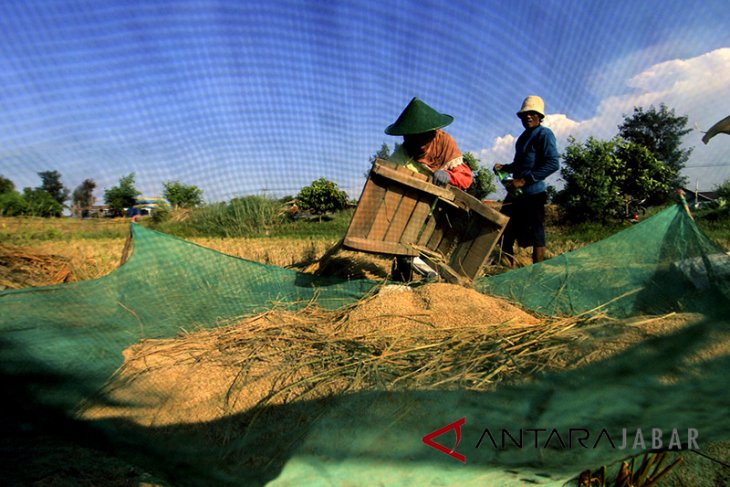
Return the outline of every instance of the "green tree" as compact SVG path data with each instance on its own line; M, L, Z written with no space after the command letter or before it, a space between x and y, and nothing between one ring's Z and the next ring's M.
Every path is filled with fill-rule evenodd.
M730 200L730 178L716 188L717 195L717 199L713 202L707 207L714 208L716 211L719 210L720 214L727 214L730 210L728 203Z
M389 159L391 153L390 152L388 144L384 142L379 150L375 154L370 157L369 161L372 166L376 159L385 159L385 160Z
M556 187L551 185L547 185L546 190L547 202L549 203L553 203L557 201L558 199L558 194L559 192Z
M72 205L74 213L79 212L81 217L94 203L95 199L93 193L96 187L96 182L91 179L86 179L72 192Z
M572 136L564 153L561 175L565 183L564 189L557 194L556 200L565 210L565 214L570 220L577 222L598 219L604 221L608 218L620 216L625 206L626 199L646 196L658 199L667 197L670 190L669 180L673 172L649 152L645 147L616 138L610 141L597 140L591 137L581 146Z
M26 204L24 214L32 216L43 217L61 217L63 210L63 205L57 201L54 197L45 190L38 188L33 189L29 188L24 188L22 197Z
M617 215L622 205L617 195L616 177L620 177L622 165L615 155L616 140L608 141L597 140L591 137L582 146L571 136L562 158L561 176L565 183L563 190L558 193L557 198L558 203L565 208L568 219L576 222L588 220L597 217L604 219L612 215Z
M616 147L616 157L624 163L623 178L618 179L620 193L628 197L641 198L645 197L654 202L662 202L668 199L675 180L676 173L652 154L648 148L639 144L621 141Z
M163 197L168 201L169 201L173 208L193 208L199 206L203 203L202 195L203 191L196 186L192 185L185 185L177 181L169 181L163 183Z
M624 121L619 127L619 136L627 141L646 147L654 156L671 170L670 184L676 188L684 186L687 178L680 174L692 152L693 148L681 149L681 138L692 130L687 128L688 116L676 116L674 109L669 109L665 104L661 104L658 110L652 105L646 110L640 107L635 107L632 116L624 115Z
M377 159L389 160L392 154L390 151L388 144L384 142L379 150L369 158L369 163L371 167ZM367 179L370 173L370 166L366 172L365 170L364 177ZM397 151L400 146L400 143L395 143L395 147L394 152Z
M467 192L479 200L483 200L490 194L496 192L496 188L492 171L479 164L480 160L471 152L463 153L464 161L472 171L474 175L472 185L468 188Z
M312 182L310 186L303 187L297 196L297 201L302 209L311 211L314 214L321 215L328 212L332 212L341 210L345 208L347 203L347 194L338 188L336 183L330 181L325 178L321 178Z
M730 201L730 179L728 179L718 186L715 191L717 192L718 197L723 198L727 201Z
M68 189L61 183L61 174L57 171L45 171L37 173L40 177L42 182L41 187L35 188L45 191L57 202L63 207L66 200L68 200L70 193Z
M11 192L15 190L15 186L13 182L9 179L5 178L4 176L0 175L0 194L3 194Z
M0 193L0 216L18 216L26 214L28 205L22 195L13 189L14 190L7 191Z
M105 204L107 204L113 216L123 216L125 208L130 208L136 203L136 199L141 193L135 187L135 172L120 178L119 185L115 186L110 189L105 190L104 195Z

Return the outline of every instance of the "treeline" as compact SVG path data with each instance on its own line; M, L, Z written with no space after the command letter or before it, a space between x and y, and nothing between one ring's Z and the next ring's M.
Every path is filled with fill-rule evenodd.
M601 140L591 137L581 144L572 137L562 156L561 173L564 185L561 191L553 191L553 202L558 204L564 211L565 218L570 222L601 221L621 217L625 211L627 203L632 200L645 200L648 206L663 205L674 196L677 190L686 186L688 180L681 174L694 148L683 148L680 140L692 130L686 128L688 121L687 116L679 116L662 103L657 110L653 105L646 109L635 107L633 113L625 116L616 136L610 140ZM713 187L719 197L712 209L727 213L726 203L730 198L730 179Z
M21 192L16 190L15 183L0 174L0 216L18 216L61 217L65 208L69 209L74 216L83 216L97 203L93 193L97 186L93 179L86 179L72 192L61 183L61 175L56 169L37 173L41 180L40 186L34 188L26 187ZM109 216L124 216L125 210L134 206L142 193L135 188L135 174L131 173L120 178L119 184L104 191L104 204L108 206ZM202 190L193 185L186 185L176 181L163 182L163 198L174 208L191 208L203 205Z
M203 204L203 191L194 185L187 185L177 181L164 181L162 195L166 203L159 204L153 213L150 225L183 235L240 236L265 233L277 225L302 219L321 221L325 215L333 215L348 207L352 207L357 203L348 199L347 194L333 182L321 178L302 188L297 195L276 199L253 195L234 198L227 202ZM72 193L62 185L59 171L40 172L41 185L35 188L24 188L22 192L17 191L13 182L4 176L0 176L0 216L18 216L61 217L65 207L75 216L83 216L95 203L94 191L96 184L91 178L84 181ZM104 191L104 201L111 216L124 216L127 210L135 206L141 193L135 188L135 174L131 173L120 178L118 185Z
M7 216L16 216L25 215L47 217L61 217L64 207L64 203L69 197L69 190L63 186L60 180L61 174L57 171L46 171L37 173L41 180L41 185L35 188L25 187L22 192L17 192L13 182L0 174L0 215Z
M601 140L591 137L581 144L571 136L562 157L561 166L561 176L564 182L562 190L554 192L552 200L563 208L566 218L575 222L591 220L605 221L610 218L622 217L628 201L634 199L646 200L648 205L661 205L669 200L677 189L682 188L687 182L681 172L694 149L682 149L681 138L691 131L685 128L689 119L685 116L678 116L663 104L657 109L652 106L647 110L637 107L631 115L625 115L623 123L619 125L617 134L612 140Z
M650 205L662 205L672 198L675 190L687 184L681 172L694 149L682 147L681 138L689 133L687 116L677 116L673 110L662 104L657 108L650 106L647 110L637 106L631 114L625 115L615 137L609 140L601 140L591 137L582 143L571 137L561 157L562 188L548 187L551 201L561 207L568 222L601 221L621 217L630 199L643 199ZM163 221L178 209L193 210L214 228L218 223L232 226L246 214L252 225L274 224L281 213L294 214L300 211L316 216L340 211L348 206L347 195L333 182L322 177L300 190L298 194L279 201L259 196L235 198L229 202L203 205L202 189L175 181L163 182L163 197L171 205L156 212L157 222ZM39 172L40 186L17 191L12 181L0 175L0 215L60 216L65 208L70 208L74 214L95 204L93 193L97 183L90 179L84 180L72 193L62 185L58 171ZM141 193L135 189L135 174L131 173L121 178L118 185L104 191L104 201L112 216L122 216L125 209L133 206ZM468 151L463 157L474 173L474 182L467 192L482 200L496 191L492 172ZM721 205L730 198L730 180L717 185ZM377 158L389 159L391 152L384 142L382 146L371 158L370 163Z

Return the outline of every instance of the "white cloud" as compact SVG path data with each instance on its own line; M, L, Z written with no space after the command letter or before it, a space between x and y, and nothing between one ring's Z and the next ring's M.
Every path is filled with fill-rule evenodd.
M580 129L580 123L570 119L565 114L547 114L542 124L548 127L558 136L567 138L567 135L574 133Z
M686 136L684 142L686 147L695 147L685 172L692 182L700 180L700 189L710 190L730 177L730 137L720 133L706 145L701 142L702 130L706 130L716 122L730 114L730 48L721 48L690 59L676 59L652 65L628 79L619 79L620 73L613 73L621 87L613 92L623 91L629 88L628 93L604 98L596 108L594 117L586 120L572 120L564 114L548 114L543 122L555 132L560 149L566 146L568 136L573 136L581 142L591 136L601 139L609 139L615 136L625 115L632 114L634 107L648 108L651 104L657 107L662 103L675 110L675 114L689 116L688 128L699 127ZM481 160L498 161L510 161L513 155L515 135L497 137L491 147L480 150ZM606 78L611 78L611 73L606 73Z
M513 135L509 134L502 137L498 137L490 148L481 150L477 157L483 161L493 161L493 163L500 163L505 164L511 162L514 150L514 146L516 139Z

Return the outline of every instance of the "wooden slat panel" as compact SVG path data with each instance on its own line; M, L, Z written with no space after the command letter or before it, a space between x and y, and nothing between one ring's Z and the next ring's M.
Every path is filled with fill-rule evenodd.
M434 251L438 251L438 247L442 240L444 234L443 229L437 225L432 234L428 242L427 241L426 247Z
M414 178L419 179L423 181L429 181L430 178L424 174L419 173L415 172L400 164L390 161L378 158L375 159L374 164L385 167L411 175Z
M392 180L402 185L410 187L439 197L448 201L453 201L455 197L450 188L443 188L415 178L412 175L418 174L408 170L395 170L375 163L373 167L372 172L379 176Z
M397 242L402 241L402 235L405 229L412 217L413 212L418 202L418 192L410 190L404 192L403 198L401 200L398 208L384 238L385 241Z
M359 238L366 237L375 221L376 216L383 201L386 191L385 187L379 185L370 177L365 185L361 196L351 221L346 235Z
M425 194L422 199L417 202L410 219L405 228L400 239L401 243L416 243L419 238L419 234L426 226L426 221L431 210L431 200L425 198Z
M373 168L376 164L377 165L390 168L396 170L398 170L398 168L404 168L403 166L391 161L383 159L377 158L376 159L373 164Z
M449 283L462 285L465 286L471 283L469 280L457 272L438 258L433 257L427 254L422 253L421 258L431 267L438 270L439 276Z
M443 234L440 242L436 248L440 253L446 256L450 255L455 245L459 240L459 238L466 226L464 220L466 216L463 211L461 211L450 208L443 212L444 219Z
M503 228L496 230L484 229L482 233L474 239L469 251L459 262L454 262L453 264L459 272L467 276L472 279L476 278L480 270L489 258L497 242L503 231Z
M435 227L429 239L426 244L426 247L435 251L436 251L443 237L444 232L446 225L444 218L444 211L443 207L439 206L435 209L433 217L435 222Z
M343 242L344 246L352 249L366 252L390 254L395 255L409 255L413 256L418 255L418 251L409 246L395 242L388 242L371 240L359 238L346 237Z
M430 181L430 177L420 173L412 171L412 170L404 166L400 165L395 165L397 166L392 168L402 173L409 175L414 178L424 181ZM390 165L386 167L391 167Z
M378 160L374 165L344 240L344 246L360 251L394 255L419 255L414 245L421 246L421 255L430 255L433 264L449 282L464 283L476 277L493 250L508 219L498 211L485 205L477 199L454 187L442 188L429 183L427 177L387 161Z
M427 219L424 227L418 237L417 243L422 246L426 246L432 235L436 227L436 220L435 215L430 215Z
M378 212L375 216L372 226L366 238L370 240L383 240L390 225L395 215L404 192L404 188L394 185L388 188Z
M459 272L461 272L462 262L472 249L475 237L477 237L484 220L472 213L470 216L468 223L463 231L459 232L459 237L448 259L449 265Z
M448 257L453 251L455 246L458 242L459 233L454 227L450 227L443 232L442 238L439 244L436 249L439 252Z
M449 262L454 269L472 279L476 278L479 272L490 256L509 219L504 215L480 202L466 193L455 191L456 197L455 202L460 205L464 204L468 207L475 226L469 228L463 235L458 250L453 253Z
M505 226L509 218L500 212L484 204L480 201L467 193L455 187L450 187L451 190L454 196L454 202L458 205L472 211L476 212L487 220L499 226Z

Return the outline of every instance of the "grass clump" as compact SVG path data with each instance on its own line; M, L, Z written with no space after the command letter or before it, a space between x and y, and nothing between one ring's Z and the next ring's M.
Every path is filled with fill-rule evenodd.
M122 219L89 219L26 217L1 217L0 222L0 241L7 244L26 246L35 244L39 242L60 241L69 242L77 240L98 240L120 238L125 238L129 231L129 221Z
M184 237L195 236L226 237L236 237L268 235L272 228L281 223L283 212L282 204L275 200L261 196L248 196L234 199L227 203L214 203L191 210L184 210L172 211L167 215L155 218L150 222L149 226L160 231Z
M228 203L215 203L191 210L175 210L162 217L154 218L145 224L157 230L182 237L213 237L228 238L245 237L250 238L271 237L305 239L315 238L322 239L339 239L346 231L352 215L352 210L346 210L313 218L300 218L290 213L287 205L276 200L260 196L249 196L241 198L236 198Z

